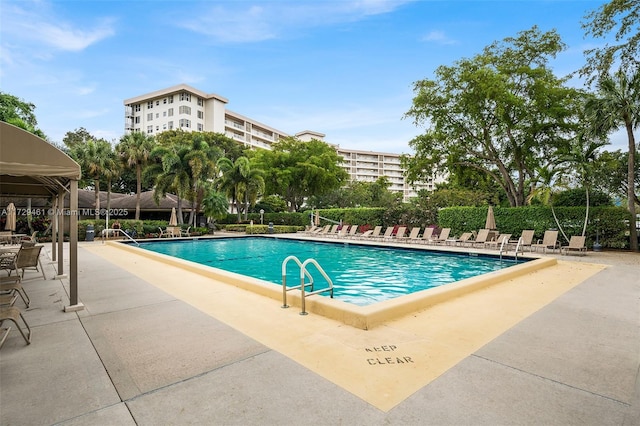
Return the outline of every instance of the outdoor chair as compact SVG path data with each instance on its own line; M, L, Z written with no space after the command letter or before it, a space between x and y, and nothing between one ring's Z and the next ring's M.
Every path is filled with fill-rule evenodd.
M507 248L512 234L499 234L496 240L492 241L485 242L485 247L488 248L493 248L498 249L502 247L503 242L504 240L504 247Z
M433 244L444 244L449 238L451 228L443 228L440 233L438 237L438 238L431 240L432 245Z
M364 233L360 235L356 235L356 238L363 239L369 239L369 238L373 239L379 237L382 227L383 226L375 226L374 229L365 231Z
M406 227L404 226L399 226L395 235L391 235L386 239L395 239L399 240L405 238Z
M545 254L548 249L555 251L558 247L558 244L557 240L558 232L557 230L553 231L554 230L547 230L544 234L542 240L538 240L537 244L532 244L532 249L535 248L537 253L538 248L542 249Z
M431 241L434 230L434 228L433 227L429 227L425 229L421 239L420 242L426 244L427 244Z
M385 240L389 238L391 238L394 228L394 226L391 226L387 227L383 235L377 237L378 239Z
M186 237L190 237L190 227L191 229L190 225L186 230L180 230L180 236Z
M473 246L479 245L484 246L488 239L490 230L488 229L480 229L475 239L469 243Z
M524 247L528 247L530 252L531 250L532 252L532 247L535 230L523 230L521 234L521 236L519 240L513 242L514 245L517 245L519 241L519 246L524 253Z
M586 236L572 236L569 241L569 245L561 247L561 254L567 254L572 251L581 254L581 253L586 254L587 248L585 244L586 240Z
M411 243L412 242L416 242L418 239L419 241L419 235L421 228L419 227L413 227L408 237L406 237L406 241Z
M27 345L31 343L31 330L22 313L18 308L11 306L7 307L0 307L0 327L4 324L5 321L10 321L14 323L27 344ZM9 334L11 327L7 327L5 328L0 328L0 347L1 348ZM24 324L26 329L26 333L20 325L17 319L21 319Z
M41 250L44 246L29 246L29 243L24 243L18 251L14 262L4 268L8 270L9 276L11 275L11 271L15 270L18 275L20 270L22 270L21 279L24 279L25 269L30 268L34 268L36 271L41 272L43 279L46 280L46 275L39 259Z
M357 234L358 228L359 230L359 225L352 225L352 226L349 232L348 236L351 238L355 238Z
M468 243L472 235L472 233L470 232L466 232L460 235L460 237L456 239L449 239L448 242L456 246L463 246Z
M30 306L30 299L23 287L21 281L21 276L18 274L12 276L0 277L0 295L5 296L12 296L19 295L28 309ZM4 254L0 262L0 266L4 269L6 269L10 272L15 269L17 269L16 265L17 253L11 253L9 254Z

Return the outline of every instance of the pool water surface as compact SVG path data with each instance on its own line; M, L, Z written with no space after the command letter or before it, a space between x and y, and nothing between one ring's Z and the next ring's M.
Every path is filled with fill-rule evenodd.
M511 258L500 259L488 256L437 252L424 250L383 247L340 242L332 243L261 237L232 238L146 242L140 243L140 248L278 284L282 284L282 261L292 254L302 262L310 258L315 259L334 283L334 298L359 306L364 306L513 266L517 263ZM287 268L287 286L298 285L300 281L300 270L295 262L289 262ZM319 272L311 264L308 269L315 281L315 289L326 287L326 282Z

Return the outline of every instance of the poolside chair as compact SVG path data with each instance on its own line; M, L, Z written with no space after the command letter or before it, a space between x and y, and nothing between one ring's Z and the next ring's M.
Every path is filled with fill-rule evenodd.
M398 228L396 234L389 237L387 238L392 239L400 240L404 238L405 238L406 228L406 226L401 226L399 227Z
M488 229L480 229L476 237L473 241L470 242L470 245L475 247L479 245L484 246L488 239L490 230Z
M419 227L413 227L408 237L406 237L406 241L410 243L415 242L419 240L419 235L421 228Z
M43 280L47 279L39 258L41 250L44 246L28 246L28 244L23 244L18 251L14 263L6 268L9 272L9 276L11 275L11 271L15 270L18 275L21 268L22 271L21 279L24 279L25 269L29 268L33 268L37 271L42 273Z
M432 245L433 244L444 244L449 238L451 228L443 228L440 233L438 237L438 238L431 240Z
M555 251L558 247L558 243L557 240L558 232L557 230L553 231L554 230L547 230L544 234L542 240L538 240L538 242L532 245L532 249L535 248L537 253L538 248L542 249L545 254L548 249Z
M521 234L521 236L518 241L512 243L517 245L519 242L519 246L522 250L524 253L524 248L527 247L529 248L529 251L532 251L532 245L535 231L533 230L523 230Z
M335 236L337 234L339 225L338 224L334 224L326 234L327 235L331 236Z
M463 246L467 244L470 239L472 235L472 233L470 232L466 232L460 235L460 237L456 239L450 239L447 241L456 246Z
M317 235L321 234L325 234L328 233L331 227L331 225L326 225L326 226L316 229L313 233Z
M567 254L570 252L576 252L579 254L584 253L585 255L587 251L586 242L586 236L571 236L569 243L569 245L561 247L561 254Z
M394 226L390 226L386 228L385 232L382 236L378 236L377 239L385 240L391 238L394 228Z
M493 248L498 249L502 247L503 242L504 240L504 247L508 247L508 244L512 234L499 234L496 240L492 241L489 241L485 242L485 248Z
M0 277L0 295L7 296L19 295L25 304L26 308L30 308L30 299L23 287L21 281L19 274L12 276ZM18 256L14 254L12 262L15 264L15 258ZM5 257L5 259L9 259Z
M180 229L180 236L186 237L190 237L190 230L191 226L190 226L185 230Z
M374 239L379 237L382 227L383 226L375 226L373 230L368 230L361 234L362 235L357 235L356 238L363 239Z
M349 232L348 237L353 238L355 238L357 234L358 228L359 230L359 225L352 225L352 226Z
M14 323L17 328L27 344L27 345L31 343L31 330L22 313L18 308L11 306L9 307L0 307L0 328L5 321L10 321ZM0 330L0 348L1 348L9 334L11 328L7 327ZM24 324L27 331L26 335L22 327L18 324L18 319L21 319Z
M433 227L429 227L425 229L421 239L420 240L421 243L428 244L432 238L433 232L434 232L434 228Z

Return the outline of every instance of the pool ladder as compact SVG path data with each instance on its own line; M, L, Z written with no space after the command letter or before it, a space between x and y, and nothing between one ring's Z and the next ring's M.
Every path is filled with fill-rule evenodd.
M508 243L507 241L503 239L501 243L500 250L500 260L502 260L503 251L504 253L508 252ZM520 249L520 247L523 242L523 238L519 236L519 238L514 251L515 260L517 263L518 257L518 252Z
M305 303L305 298L308 296L325 292L330 292L330 297L333 298L333 285L332 281L316 260L310 258L302 262L295 256L292 255L283 260L282 267L282 278L283 300L282 308L288 308L287 301L287 291L300 289L301 293L301 310L300 315L307 315ZM286 269L287 263L292 260L300 267L300 285L291 287L286 287ZM314 291L314 282L313 278L307 269L307 264L313 264L326 280L329 286L325 288ZM305 282L305 275L309 280L309 282ZM310 287L310 291L306 292L306 287Z

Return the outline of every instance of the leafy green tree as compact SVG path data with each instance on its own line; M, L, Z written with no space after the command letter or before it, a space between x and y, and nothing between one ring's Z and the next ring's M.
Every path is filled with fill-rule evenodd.
M613 152L605 151L600 155L594 168L594 187L615 199L626 199L628 192L628 152L624 152L618 150ZM634 185L634 200L636 204L640 204L640 156L636 155L634 169L635 180Z
M136 201L135 220L140 220L140 198L142 190L142 172L149 162L151 157L151 153L155 146L155 141L153 137L140 132L133 132L122 137L115 149L123 164L128 168L132 168L135 170L136 184Z
M202 200L203 211L208 220L215 222L215 220L224 217L228 211L228 201L225 194L216 190L214 185L210 182L207 182L203 187L204 196Z
M527 183L534 178L535 169L569 145L583 93L565 85L566 79L557 78L548 66L548 61L565 48L556 31L542 33L534 27L518 34L517 38L509 38L486 47L482 53L470 59L459 60L454 66L440 66L435 72L435 80L422 80L415 83L413 105L406 115L413 118L415 125L429 124L427 131L410 142L416 153L409 161L409 174L415 177L428 177L435 171L449 170L458 165L475 169L487 175L503 189L511 206L523 206L529 191Z
M262 198L255 206L254 211L257 212L261 209L268 213L279 212L283 212L287 210L287 202L277 195L269 195Z
M258 167L247 157L242 156L233 161L223 156L218 162L218 166L222 174L219 184L220 189L224 191L232 200L232 204L236 209L238 216L238 221L241 221L241 213L245 212L245 221L247 218L250 204L254 203L258 196L264 189L264 184L263 171ZM239 203L240 199L244 199L244 205L241 209Z
M581 24L587 35L591 35L597 38L607 37L611 32L615 32L615 43L596 47L585 51L587 58L587 63L579 72L584 76L588 76L588 82L594 82L599 78L609 74L613 64L617 61L621 68L629 70L638 70L640 63L640 0L613 0L601 5L595 10L588 13Z
M266 194L278 194L287 201L290 211L298 211L304 203L307 198L313 195L322 195L342 186L349 176L340 165L343 160L336 152L334 148L324 142L316 140L305 142L289 136L272 145L272 151L260 150L255 152L256 161L265 172Z
M33 103L26 102L13 95L4 92L0 92L0 121L8 123L21 128L43 139L48 140L46 136L37 126L37 121L34 111L36 107Z
M630 246L633 251L638 251L637 231L635 222L636 214L635 173L636 144L634 135L634 131L640 126L640 72L629 75L621 68L614 76L606 75L599 80L597 95L587 101L585 108L588 121L592 126L592 133L597 136L606 135L621 128L626 130L628 142L627 189L627 199L628 209L631 214L630 231L631 242Z
M72 149L78 145L82 145L92 140L98 139L95 137L83 127L81 127L75 130L67 132L63 138L63 143L67 148Z

